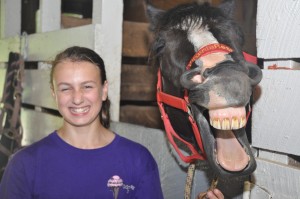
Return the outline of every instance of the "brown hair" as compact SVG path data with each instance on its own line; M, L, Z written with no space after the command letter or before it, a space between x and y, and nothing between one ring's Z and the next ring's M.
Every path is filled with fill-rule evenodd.
M97 53L90 49L84 47L74 46L66 49L57 55L52 63L52 68L50 74L50 84L53 88L53 74L56 66L60 63L65 60L70 60L74 62L86 61L94 64L99 67L100 71L100 76L102 85L107 80L104 62L100 56ZM110 101L108 98L102 103L102 107L99 114L101 123L105 128L109 128L110 124L110 111L109 113L110 105Z

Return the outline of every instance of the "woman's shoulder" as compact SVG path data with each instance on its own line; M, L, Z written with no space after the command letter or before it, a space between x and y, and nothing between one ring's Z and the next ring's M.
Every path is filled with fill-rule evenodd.
M20 160L24 160L29 159L29 161L34 158L35 158L36 155L46 148L51 145L51 140L53 140L54 134L54 132L45 137L27 146L24 146L14 153L11 157L11 159Z
M116 144L120 149L120 150L124 151L124 150L136 155L145 154L150 155L150 152L146 146L142 145L143 144L137 142L130 139L117 134L116 135L117 142Z
M128 147L136 149L143 149L141 150L145 149L143 150L147 149L146 150L148 149L143 145L139 143L128 138L124 137L121 135L116 134L116 138L118 142L118 144L119 146Z

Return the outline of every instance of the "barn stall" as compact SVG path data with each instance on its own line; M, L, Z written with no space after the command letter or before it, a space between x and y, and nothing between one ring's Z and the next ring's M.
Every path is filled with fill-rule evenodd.
M148 25L142 5L142 1L126 0L114 0L92 1L92 15L80 19L61 12L61 0L48 0L40 1L38 5L32 3L27 4L20 0L1 0L0 80L3 86L9 51L19 52L25 57L25 70L23 84L21 119L24 130L22 145L27 145L39 140L61 124L61 120L51 96L48 83L50 62L55 54L68 46L77 45L88 47L95 50L104 58L107 68L110 90L109 96L112 102L112 129L124 136L141 143L148 147L159 165L162 185L165 198L182 198L184 189L187 166L181 162L169 146L165 138L159 112L155 100L156 70L149 67L147 58L151 41L151 35L148 31ZM297 143L299 127L297 125L297 99L297 88L298 71L292 70L268 70L268 66L272 65L283 66L295 69L299 66L299 47L296 36L300 32L297 24L299 3L295 1L278 2L268 6L268 1L258 1L257 26L257 50L255 44L255 9L243 9L243 6L256 8L255 1L247 1L248 5L240 2L237 17L246 32L246 42L245 51L257 55L260 59L264 68L264 78L254 93L255 101L253 109L252 128L252 143L257 155L258 168L249 181L243 178L232 181L221 181L220 186L229 198L296 198L299 193L299 172ZM211 176L211 171L204 162L198 165L193 186L192 197L208 188ZM161 1L157 0L153 3L164 10L177 4L190 1ZM273 10L284 8L288 12L280 12L276 15L272 15ZM286 31L281 31L283 26L296 28L285 28ZM217 5L220 1L211 1ZM3 91L0 86L0 97ZM26 16L20 13L26 12ZM243 186L246 190L243 194ZM26 33L22 34L25 29Z

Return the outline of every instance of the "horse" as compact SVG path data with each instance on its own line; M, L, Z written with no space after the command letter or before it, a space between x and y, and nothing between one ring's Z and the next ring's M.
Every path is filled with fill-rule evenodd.
M262 80L262 73L259 66L244 59L247 54L243 52L244 36L240 26L233 20L234 6L234 0L225 0L217 7L213 6L208 3L194 3L182 4L168 10L162 10L153 6L150 1L146 0L145 4L147 16L150 24L149 28L153 35L153 40L149 58L158 67L157 99L165 127L167 137L183 161L189 163L194 163L199 160L207 160L210 166L217 176L228 178L250 175L256 168L256 163L248 140L245 126L250 112L250 101L253 89ZM178 142L182 143L187 147L178 147ZM189 156L182 152L187 149Z

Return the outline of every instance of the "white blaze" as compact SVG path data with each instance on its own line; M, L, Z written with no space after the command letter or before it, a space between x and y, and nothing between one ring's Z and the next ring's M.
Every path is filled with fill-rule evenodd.
M190 31L188 33L188 38L190 42L194 45L195 51L197 51L202 47L206 45L214 43L218 43L217 39L213 36L213 34L209 31L207 27L202 27L196 28L197 27L190 29Z

